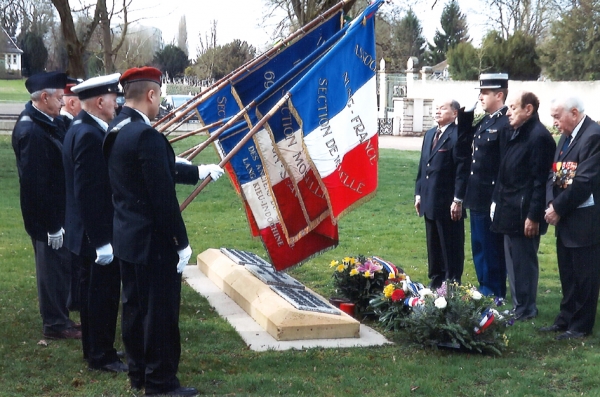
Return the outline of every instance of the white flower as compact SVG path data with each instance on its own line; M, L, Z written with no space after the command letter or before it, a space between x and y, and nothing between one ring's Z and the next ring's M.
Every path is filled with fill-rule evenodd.
M420 296L423 298L426 296L431 295L433 296L433 292L428 288L424 288L418 291Z
M435 298L434 304L437 308L442 309L443 309L447 306L447 302L445 298L444 297L440 297L436 299Z
M473 291L471 295L474 300L480 300L482 298L482 294L478 291Z

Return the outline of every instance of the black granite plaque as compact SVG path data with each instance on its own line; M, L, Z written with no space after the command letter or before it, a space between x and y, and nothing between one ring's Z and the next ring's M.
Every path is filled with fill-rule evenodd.
M305 310L333 314L341 314L338 309L320 299L306 289L302 289L271 285L270 288L279 294L284 299L294 306L296 308L300 310Z
M292 277L287 274L282 272L278 272L273 268L268 268L264 266L258 266L250 264L246 264L245 268L255 276L268 285L283 286L291 288L304 289L304 285Z
M227 256L238 265L246 265L250 264L258 266L273 268L272 264L269 263L257 255L253 253L245 251L229 248L220 248L221 252Z

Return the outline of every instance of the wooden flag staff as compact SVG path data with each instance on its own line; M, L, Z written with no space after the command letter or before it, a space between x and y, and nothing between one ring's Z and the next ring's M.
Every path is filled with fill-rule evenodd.
M200 133L204 132L214 127L216 127L221 126L224 122L225 121L221 120L219 121L218 121L202 127L198 129L186 133L176 137L169 140L169 143L173 143L186 138L190 136L196 135Z
M221 161L218 165L223 168L239 150L252 138L273 115L288 101L292 94L287 93L269 110L267 114L258 121L254 126L235 146ZM204 188L212 179L210 173L202 182L190 195L180 206L180 211L183 211Z
M183 104L166 115L153 125L159 132L163 132L172 125L180 120L188 113L196 108L216 92L227 85L231 80L235 80L259 64L268 59L279 51L283 47L287 46L290 42L307 33L325 21L342 8L352 0L341 0L341 1L295 32L282 41L275 44L272 48L228 74ZM183 111L164 125L159 126L175 113L176 112Z

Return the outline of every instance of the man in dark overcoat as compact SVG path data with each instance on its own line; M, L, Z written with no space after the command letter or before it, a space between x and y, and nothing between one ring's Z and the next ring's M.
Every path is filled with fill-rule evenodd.
M495 187L500 161L500 136L510 133L505 102L508 91L508 75L504 73L487 73L480 76L480 88L479 100L486 114L474 128L471 169L464 201L464 206L470 210L471 244L474 265L479 283L479 291L488 296L495 296L499 304L506 297L506 270L502 235L491 231L491 220L489 214L493 191Z
M515 318L520 321L536 317L538 313L536 302L539 270L537 254L541 235L547 231L547 224L544 219L545 203L545 186L552 163L552 159L556 145L550 133L540 121L538 116L539 100L532 92L519 92L510 102L507 114L513 132L501 144L502 156L490 213L492 220L492 231L503 234L506 263Z
M114 345L121 287L119 262L113 261L112 236L113 206L107 166L103 156L102 145L109 123L115 116L118 87L120 73L107 76L94 77L71 88L72 92L77 95L83 109L73 120L63 142L63 157L66 185L66 201L65 244L80 265L80 311L81 317L83 357L87 360L89 368L113 372L125 372L127 367L118 357Z
M114 255L120 260L123 288L122 333L128 359L130 381L134 389L145 387L146 395L164 394L184 396L196 395L198 391L194 388L181 386L176 375L180 356L179 312L182 271L189 261L191 250L176 195L175 183L194 183L210 175L214 181L224 172L218 165L195 166L176 162L174 152L166 138L152 127L150 121L157 116L160 100L161 72L153 67L127 69L120 79L125 95L125 106L109 127L109 133L105 139L103 148L107 161L115 211L113 231Z
M31 98L18 118L12 133L12 144L16 157L20 186L20 201L25 228L32 240L35 256L38 296L40 311L43 323L43 333L46 338L59 339L81 339L81 333L74 322L69 319L68 303L71 285L71 256L68 250L63 247L65 212L65 181L62 157L62 143L65 131L63 123L59 118L64 87L67 83L67 75L60 72L45 72L29 77L25 84Z
M455 121L461 106L454 100L440 101L436 106L435 117L437 126L426 132L423 143L415 187L415 207L417 214L425 219L428 258L428 273L431 288L438 288L446 280L460 283L464 266L464 219L466 212L462 205L465 193L469 171L471 141L468 131L460 131Z
M551 102L551 113L555 125L562 134L554 158L553 170L547 185L547 202L546 221L555 226L558 266L563 296L560 306L560 311L553 324L539 330L544 331L562 331L555 339L575 339L591 334L595 321L600 284L600 203L595 202L600 199L600 125L585 115L582 101L574 97L567 97Z

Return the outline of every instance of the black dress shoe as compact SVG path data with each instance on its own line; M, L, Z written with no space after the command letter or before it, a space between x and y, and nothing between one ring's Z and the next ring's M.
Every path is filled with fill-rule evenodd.
M567 328L556 324L552 324L552 325L539 328L538 331L543 332L562 332L566 331Z
M567 331L561 334L560 334L555 337L556 340L561 340L578 339L586 336L588 335L582 332L572 331Z
M179 387L179 388L166 392L155 392L147 390L146 391L145 395L148 396L154 396L158 395L163 396L195 396L199 394L197 389L192 387Z
M81 339L82 335L81 336L81 331L74 328L68 328L61 331L48 331L43 333L44 337L48 339Z
M102 366L89 366L88 369L93 370L98 370L108 372L119 373L128 371L128 366L124 363L119 360Z

